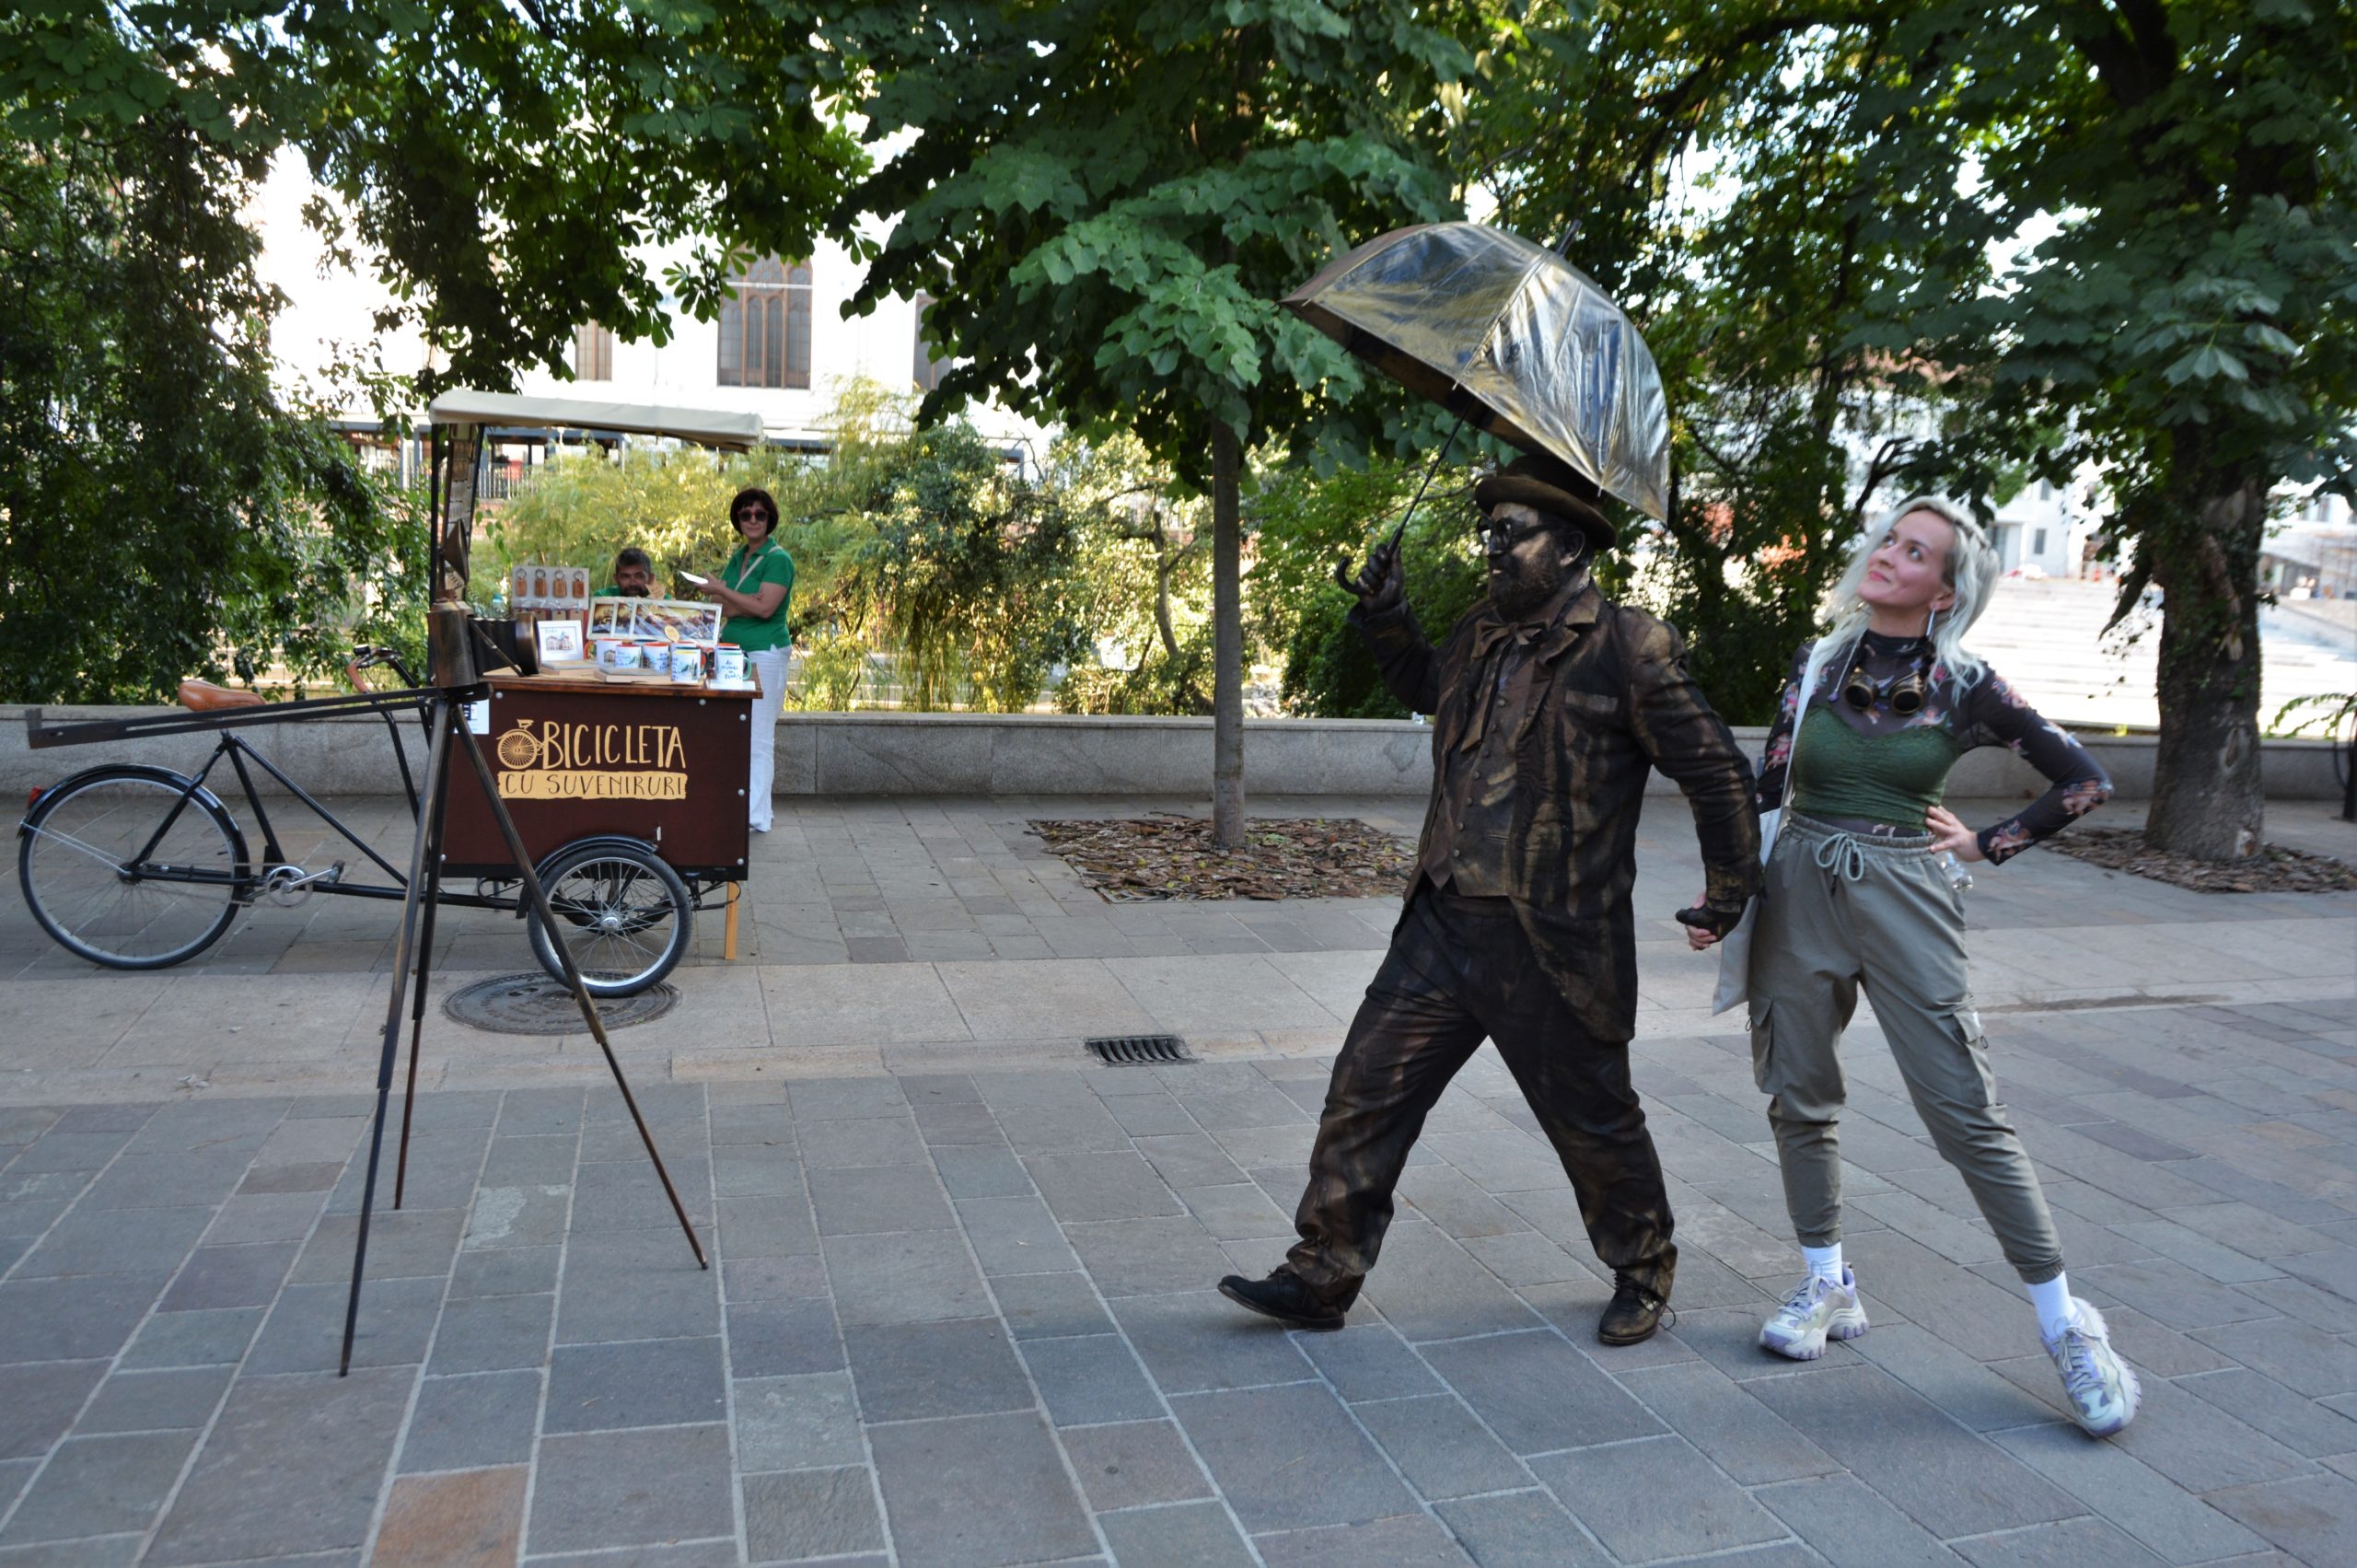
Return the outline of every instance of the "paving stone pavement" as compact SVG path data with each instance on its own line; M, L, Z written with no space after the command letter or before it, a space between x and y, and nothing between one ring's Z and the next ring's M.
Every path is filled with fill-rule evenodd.
M2077 1290L2104 1307L2148 1390L2142 1419L2107 1444L2070 1427L2026 1306L1958 1180L1933 1151L1869 1023L1849 1043L1849 1244L1875 1327L1805 1366L1759 1353L1752 1335L1798 1270L1744 1035L1701 1011L1708 966L1676 968L1662 921L1692 874L1672 817L1640 862L1651 1010L1635 1066L1671 1181L1683 1257L1674 1328L1645 1346L1608 1350L1591 1333L1607 1295L1562 1175L1495 1056L1477 1056L1427 1125L1382 1262L1343 1332L1287 1335L1218 1299L1213 1280L1281 1256L1333 1043L1390 915L1379 900L1340 912L1376 935L1356 947L1028 959L696 966L672 1018L614 1037L713 1266L697 1269L617 1095L578 1048L502 1055L482 1036L429 1031L429 1055L488 1057L421 1097L404 1208L377 1215L353 1376L333 1375L359 1196L382 977L303 964L324 934L298 932L262 970L156 978L61 969L29 950L0 997L0 1563L1492 1562L2346 1562L2357 1558L2357 898L2204 900L2037 854L1984 876L1969 899L1999 1074L2057 1212ZM1120 1008L1164 1027L1202 1019L1209 1060L1176 1067L1088 1068L1071 1040ZM839 1043L807 1046L775 1020L831 1017ZM198 1035L236 1027L267 1044L243 1058Z
M691 1002L627 1038L633 1070L687 1080L783 1073L843 1074L963 1070L984 1047L996 1066L1066 1063L1087 1035L1177 1031L1204 1055L1228 1059L1330 1055L1398 917L1393 899L1108 904L1026 830L1030 819L1202 809L1191 800L1056 797L779 802L777 831L755 838L736 962L725 960L719 912L700 915L690 956L674 976ZM161 972L99 972L51 942L17 896L0 897L0 988L41 1030L0 1038L0 1101L149 1098L192 1080L231 1093L338 1092L368 1079L365 1062L380 1032L398 920L392 905L318 894L295 908L255 908L197 960ZM2058 855L2039 854L1982 875L1968 900L1978 998L1990 1014L2171 1000L2227 1004L2348 994L2355 895L2202 895L2109 874ZM1638 834L1639 1036L1723 1033L1709 1011L1714 967L1689 955L1673 914L1700 889L1699 856L1682 800L1648 799ZM428 1089L578 1082L596 1054L586 1034L527 1039L487 1035L449 1023L436 1009L426 1019L422 1085ZM437 991L533 967L519 923L510 915L450 908L440 912L435 956ZM1255 814L1353 816L1412 837L1422 818L1416 800L1256 796ZM2270 810L2271 839L2344 854L2357 835L2321 802L2287 802ZM335 802L392 859L406 857L408 827L397 801ZM279 822L289 854L314 868L345 854ZM1956 802L1968 820L1996 820L2012 802ZM2113 802L2107 822L2133 821L2136 806Z

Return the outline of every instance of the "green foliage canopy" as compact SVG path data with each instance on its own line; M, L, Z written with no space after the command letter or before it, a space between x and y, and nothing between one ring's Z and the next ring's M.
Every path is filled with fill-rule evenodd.
M836 61L810 42L811 11L794 0L20 0L0 22L0 102L12 133L49 148L86 134L107 138L164 115L248 160L296 146L337 201L315 203L307 216L343 252L365 245L397 303L377 330L416 324L436 357L417 386L511 387L517 367L538 364L562 374L573 331L592 319L633 340L668 338L667 288L702 316L716 312L732 250L807 255L821 215L865 164L854 139L826 110ZM648 253L675 239L692 242L689 259L658 278Z
M416 593L423 529L316 412L284 401L274 388L266 331L278 297L255 276L256 238L238 218L259 165L173 116L169 106L130 124L41 146L9 134L0 162L0 701L144 702L168 696L186 675L249 678L281 661L303 677L340 667L353 642L397 640L395 621Z
M321 422L273 394L267 330L280 301L256 281L239 205L280 149L297 148L331 194L306 213L343 260L365 246L395 302L373 327L418 326L433 366L412 381L374 375L380 411L448 383L504 388L528 364L562 373L574 329L595 319L628 337L666 338L669 296L711 314L736 249L801 255L864 157L824 98L835 61L809 42L809 12L789 0L22 0L0 16L0 184L10 277L0 281L0 550L11 607L0 636L10 695L97 699L156 696L184 674L289 660L298 670L338 662L352 615L416 609L398 504L377 493ZM689 258L658 279L648 255L672 239L691 242Z
M1364 449L1389 419L1399 437L1401 398L1357 398L1366 380L1339 346L1278 311L1274 300L1348 241L1408 223L1456 215L1459 203L1439 160L1440 101L1472 69L1471 52L1451 29L1479 26L1477 6L1437 10L1401 0L897 0L839 8L825 33L863 75L868 141L894 149L840 210L841 227L867 217L893 223L854 305L924 294L931 338L960 357L926 402L931 412L979 396L1086 428L1118 422L1213 504L1213 818L1220 844L1242 842L1243 805L1239 480L1244 454L1274 436L1329 451Z
M1275 299L1345 245L1399 225L1455 215L1458 206L1439 157L1439 95L1471 71L1471 52L1449 30L1473 15L1393 0L1226 0L1217 5L1109 0L904 0L846 8L828 18L828 34L873 83L862 104L869 144L896 148L856 189L840 216L892 222L854 307L925 293L931 336L959 357L927 401L928 412L979 398L1077 424L1116 420L1199 490L1209 485L1212 426L1225 425L1248 450L1273 433L1353 448L1399 401L1353 400L1366 379L1337 345L1276 309Z

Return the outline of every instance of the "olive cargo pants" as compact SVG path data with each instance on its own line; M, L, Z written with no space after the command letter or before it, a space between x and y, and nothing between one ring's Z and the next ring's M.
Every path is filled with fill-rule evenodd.
M1863 984L1913 1103L1940 1153L1962 1175L2009 1260L2027 1283L2044 1283L2062 1272L2062 1250L2037 1177L1996 1091L1978 1013L1970 1002L1960 901L1924 836L1857 836L1788 812L1770 861L1748 973L1752 1051L1758 1086L1767 1093L1790 1215L1803 1245L1829 1247L1841 1235L1838 1122L1846 1098L1839 1047Z

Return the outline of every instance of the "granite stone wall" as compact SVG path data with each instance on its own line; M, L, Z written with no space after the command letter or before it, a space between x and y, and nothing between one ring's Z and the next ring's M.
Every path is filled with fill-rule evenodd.
M776 793L781 796L1206 795L1213 752L1209 718L870 713L789 714L777 726ZM1246 723L1247 791L1258 795L1420 796L1429 788L1431 729L1412 721L1271 719ZM333 718L247 732L255 744L304 788L317 795L390 795L400 788L389 737L381 719ZM215 738L206 733L39 751L28 749L22 707L0 706L0 800L14 800L83 768L119 759L186 771L203 765ZM2286 799L2338 799L2329 746L2318 740L2268 741L2265 761L2270 796ZM1959 763L1949 792L1959 798L2003 798L2042 789L2040 776L2010 752L1991 748L1974 752ZM2155 738L2090 733L2080 737L2112 775L2122 799L2150 796ZM123 708L50 708L44 722L63 723L160 710ZM422 765L424 736L413 719L401 726L413 770ZM1764 731L1737 727L1747 751L1756 754ZM1676 785L1655 773L1648 789L1672 793ZM236 790L223 767L216 794ZM268 793L283 793L273 780L256 777Z

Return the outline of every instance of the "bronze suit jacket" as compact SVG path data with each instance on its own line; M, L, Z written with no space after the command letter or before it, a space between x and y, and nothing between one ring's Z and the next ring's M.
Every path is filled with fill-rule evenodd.
M1637 995L1632 906L1635 830L1648 771L1657 767L1685 791L1696 821L1710 906L1738 911L1762 883L1750 765L1684 668L1682 644L1673 629L1648 614L1611 603L1590 584L1546 636L1532 699L1517 716L1508 894L1538 958L1584 1026L1601 1040L1624 1041L1632 1037ZM1351 615L1369 644L1387 689L1407 706L1434 716L1434 789L1422 832L1428 844L1435 832L1450 754L1485 715L1477 649L1496 640L1498 618L1485 602L1460 621L1439 648L1433 647L1408 607Z

